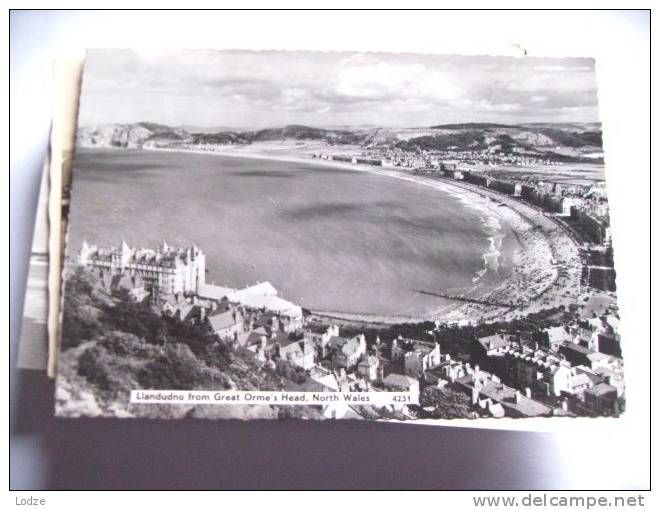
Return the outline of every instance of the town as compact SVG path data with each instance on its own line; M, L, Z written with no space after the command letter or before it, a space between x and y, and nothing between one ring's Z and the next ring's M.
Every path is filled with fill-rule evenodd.
M611 310L588 317L575 313L561 325L475 336L461 355L451 355L443 350L452 341L451 334L439 323L414 337L398 336L385 340L369 331L357 332L352 327L343 332L337 324L314 321L309 311L280 297L278 291L267 281L238 289L206 283L206 257L200 247L175 248L165 243L155 248L133 248L124 243L106 250L83 241L77 262L96 274L106 290L126 300L146 303L159 313L204 329L210 342L220 342L250 355L260 364L272 366L285 364L287 377L308 391L405 391L418 396L435 389L464 394L470 402L470 417L616 416L625 409L623 366L617 314ZM610 269L603 261L612 258L609 237L602 223L593 231L578 220L570 223L575 197L552 193L518 183L483 178L443 164L439 176L499 190L561 215L567 229L582 240L585 253L599 252L597 268ZM422 398L419 406L397 405L394 410L402 417L412 419L433 415L433 407ZM327 404L323 415L338 418L360 417L357 406ZM612 290L613 282L589 274L589 260L585 259L585 283L601 281L603 289ZM591 201L591 194L581 199Z
M530 155L513 154L491 148L477 153L473 151L434 152L428 151L411 152L398 149L382 148L355 154L315 153L313 158L355 165L367 165L398 170L435 179L450 181L457 186L465 185L472 190L481 188L519 200L545 214L569 233L580 247L583 260L583 279L586 284L602 291L615 291L616 287L609 218L609 208L604 180L580 177L558 179L555 172L548 172L549 166L562 165L560 162L535 158ZM512 170L516 168L540 167L546 171ZM508 169L497 168L499 164L506 164Z
M477 157L473 152L464 153L469 160L462 160L462 151L435 153L425 151L411 152L392 148L366 151L359 154L317 153L312 156L318 159L353 164L370 165L385 168L394 168L417 175L452 179L491 189L507 195L518 197L549 212L572 218L589 240L601 245L609 240L609 212L604 181L590 178L580 178L579 174L565 183L558 179L555 172L542 172L551 167L562 166L563 162L501 152L491 149L481 151Z

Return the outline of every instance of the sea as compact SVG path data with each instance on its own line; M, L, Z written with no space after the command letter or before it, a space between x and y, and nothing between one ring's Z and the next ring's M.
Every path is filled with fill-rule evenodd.
M433 294L458 295L499 282L510 270L507 251L501 249L507 230L451 194L419 184L357 170L316 165L309 163L175 152L116 149L79 149L75 155L67 252L67 258L74 259L83 240L105 247L126 241L131 246L154 247L164 241L175 246L197 245L207 256L207 282L237 288L268 280L279 290L282 297L312 310L384 315L427 315L449 305L452 301Z

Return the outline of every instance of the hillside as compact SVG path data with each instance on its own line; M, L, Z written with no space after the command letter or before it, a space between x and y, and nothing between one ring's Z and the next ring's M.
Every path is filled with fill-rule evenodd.
M448 124L432 126L431 129L447 129L452 130L479 129L502 128L508 128L513 127L508 125L492 123L462 123L458 124Z
M325 141L332 144L359 144L363 142L364 136L361 132L348 130L335 130L296 125L290 125L283 128L267 129L246 133L243 134L251 141L265 141L291 139L296 140L316 140Z
M248 131L240 131L192 132L157 124L144 122L135 124L121 124L82 128L78 132L78 147L133 148L178 147L193 148L198 145L245 145L284 140L321 142L330 145L356 145L366 147L395 147L407 151L427 150L432 151L468 151L494 149L501 151L553 156L557 150L557 159L566 158L580 160L582 155L602 152L602 136L599 124L540 124L508 125L493 123L475 123L441 124L426 128L325 128L297 125Z
M203 329L158 314L147 305L137 303L106 293L97 276L79 267L67 280L64 298L62 332L62 351L60 359L56 397L56 411L59 416L77 416L81 415L183 418L187 416L237 418L277 418L288 416L320 418L320 410L314 407L292 406L187 406L135 405L128 402L131 389L193 390L257 390L261 389L276 390L297 385L275 369L260 366L249 352L232 349Z
M479 131L468 130L464 131L446 133L435 135L427 135L413 138L398 142L397 147L409 151L417 149L428 150L448 150L452 149L473 150L480 150L488 148L484 134Z
M273 128L250 131L188 132L181 129L150 123L137 123L135 124L122 124L106 125L95 127L81 127L77 134L77 143L79 147L100 148L147 148L157 145L170 145L180 143L203 144L247 144L255 142L279 140L307 140L324 141L330 144L361 144L365 139L368 133L363 130L357 131L338 129L326 129L296 125L291 125L280 128Z
M134 124L113 124L91 127L79 127L77 134L77 146L93 148L143 148L147 142L169 144L167 143L187 141L191 139L190 134L182 130L171 128L167 126L153 123L142 122Z
M474 151L495 150L510 154L512 153L523 154L533 157L546 157L556 161L586 161L593 154L602 153L602 135L599 124L544 124L508 125L489 123L467 123L463 124L447 124L434 126L416 136L403 136L395 145L402 150L411 151L423 150L430 151Z

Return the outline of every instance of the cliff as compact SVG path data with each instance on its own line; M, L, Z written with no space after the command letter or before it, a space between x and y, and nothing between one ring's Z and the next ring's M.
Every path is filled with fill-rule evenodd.
M79 127L77 134L77 146L88 148L125 148L140 149L149 143L154 144L166 144L177 141L187 141L192 139L191 135L184 131L157 124L147 122L132 124L111 124L92 127Z

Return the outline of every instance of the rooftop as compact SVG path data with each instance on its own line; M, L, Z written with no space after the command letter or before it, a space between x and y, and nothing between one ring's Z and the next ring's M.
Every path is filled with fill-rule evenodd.
M211 284L201 284L198 289L198 296L205 299L209 299L219 301L235 291L236 290L228 287L224 287Z
M223 312L214 314L207 317L211 326L215 331L228 328L235 325L239 322L240 316L235 312L230 310Z
M477 340L485 350L489 350L501 348L506 346L510 344L510 339L511 335L498 334L480 338Z
M482 378L478 380L480 384L479 391L481 394L497 403L501 403L506 409L512 409L517 413L529 417L550 415L552 411L550 407L527 397L521 394L514 389L501 383L495 382L487 378ZM468 374L456 380L458 383L470 389L474 387L474 378L472 374Z
M417 380L411 377L401 374L391 373L383 380L384 385L408 388L419 383Z
M617 397L617 390L615 387L605 383L601 383L596 385L591 388L586 389L585 392L601 398L611 398L613 399Z
M228 295L227 298L230 302L239 303L249 308L258 309L264 309L276 312L286 316L294 318L302 316L302 308L290 302L273 295L251 294L246 291L249 289L244 289Z

